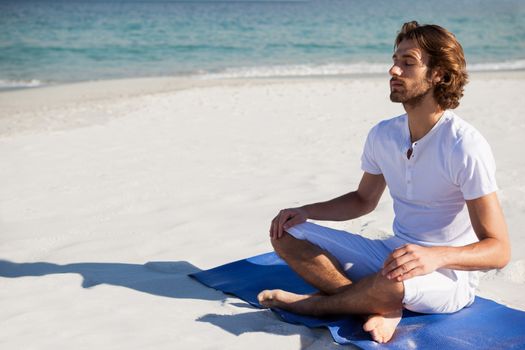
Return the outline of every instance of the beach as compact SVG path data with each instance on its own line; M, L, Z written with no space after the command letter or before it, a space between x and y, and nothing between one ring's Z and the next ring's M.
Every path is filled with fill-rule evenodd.
M330 199L355 189L361 177L360 158L367 132L376 122L404 113L401 105L389 102L388 75L293 77L249 79L153 78L84 82L0 92L0 156L2 160L0 200L0 297L1 347L7 349L103 348L208 349L265 349L268 343L275 347L320 349L335 348L328 331L284 323L268 310L259 310L234 297L212 290L189 278L186 274L270 251L269 223L279 209ZM525 224L525 158L520 154L524 147L525 71L499 72L472 73L457 114L477 128L490 143L497 163L498 194L509 226L513 259L505 269L482 274L478 295L525 311L525 239L520 230ZM391 197L386 190L375 212L349 222L326 222L322 224L376 238L388 237L392 231L393 210Z

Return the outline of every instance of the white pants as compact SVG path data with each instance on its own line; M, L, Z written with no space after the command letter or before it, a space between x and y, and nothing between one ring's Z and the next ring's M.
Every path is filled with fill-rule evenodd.
M393 250L405 244L409 243L395 236L384 240L370 239L351 233L322 226L310 222L306 222L287 229L287 232L298 239L306 240L326 251L336 258L349 278L353 281L357 281L367 276L378 272L382 267L385 260ZM434 272L426 275L414 277L404 281L404 288L405 292L403 300L404 307L409 310L422 313L452 313L472 304L475 297L475 291L478 281L478 276L476 272L462 271L447 269L439 269Z

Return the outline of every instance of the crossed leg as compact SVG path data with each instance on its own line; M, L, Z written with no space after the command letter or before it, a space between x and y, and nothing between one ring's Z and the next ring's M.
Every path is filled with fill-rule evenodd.
M266 290L259 293L258 298L261 305L268 307L276 307L302 314L319 316L335 314L353 314L364 315L368 318L363 327L365 331L369 332L374 340L381 343L386 342L391 339L402 315L402 301L404 293L403 283L388 280L379 273L371 275L359 281L354 283L348 278L335 258L325 251L313 244L305 240L299 240L286 233L279 239L272 239L272 244L278 255L288 263L291 268L312 285L318 289L321 293L310 295L301 295L281 290Z

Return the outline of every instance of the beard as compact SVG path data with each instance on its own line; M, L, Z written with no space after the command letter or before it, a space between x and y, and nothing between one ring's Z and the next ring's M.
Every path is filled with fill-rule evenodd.
M429 93L432 93L433 86L428 79L422 79L411 86L407 87L404 82L400 90L391 91L390 96L390 100L393 102L398 102L413 107L417 106L422 103L422 102Z

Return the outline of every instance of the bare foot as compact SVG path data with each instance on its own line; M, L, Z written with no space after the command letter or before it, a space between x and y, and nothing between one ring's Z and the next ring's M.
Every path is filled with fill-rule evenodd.
M308 299L312 298L312 295L302 295L289 292L278 289L273 290L265 290L259 293L257 297L260 304L263 306L271 308L275 307L299 313L308 313L306 306L308 306L298 302L309 300Z
M363 329L367 332L369 332L373 340L379 343L385 343L389 341L392 337L395 331L395 330L401 319L402 314L402 310L399 310L388 314L378 315L380 314L370 315L368 319L363 326Z

